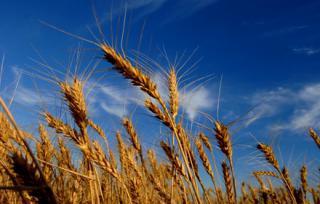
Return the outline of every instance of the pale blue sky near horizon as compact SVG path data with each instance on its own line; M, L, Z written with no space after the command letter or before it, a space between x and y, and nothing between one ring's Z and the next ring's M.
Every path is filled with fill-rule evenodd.
M310 165L318 164L319 151L306 133L310 126L320 128L320 47L320 2L315 0L306 1L296 0L273 1L235 0L144 0L112 1L108 0L82 1L69 0L47 1L34 0L28 1L0 0L0 55L5 55L4 68L0 88L0 92L9 102L14 92L14 100L11 107L18 116L18 121L25 127L36 124L39 119L37 108L43 109L54 104L56 108L55 113L59 115L60 105L55 95L58 88L45 80L40 80L37 74L53 76L40 62L54 67L58 76L63 79L61 72L65 73L69 64L74 61L75 50L80 47L82 51L79 58L80 72L93 59L93 64L101 58L101 53L90 44L57 31L42 23L42 21L91 40L95 40L89 29L100 39L92 8L95 7L96 13L103 25L105 41L116 43L119 51L124 22L124 33L123 46L133 60L138 58L140 63L147 63L141 52L168 69L166 60L163 56L166 52L172 64L180 56L180 67L192 54L192 57L180 72L183 76L180 87L182 92L181 109L185 114L186 123L192 131L197 131L197 122L209 125L202 112L208 112L211 116L216 117L220 81L222 76L219 118L227 123L245 115L231 127L235 143L235 151L238 155L236 163L240 168L245 168L248 162L253 168L259 160L250 158L258 155L254 148L258 140L281 147L281 151L276 150L279 155L289 155L292 161L284 159L283 163L297 169L306 157L313 158ZM88 96L89 109L99 122L110 125L110 132L115 131L122 116L133 114L143 134L144 121L148 121L156 134L160 128L156 120L152 119L148 113L142 110L141 103L144 97L139 91L130 89L128 84L113 72L107 70L101 80L101 72L95 72L90 81L91 86L100 78L97 89ZM164 86L162 71L154 65L152 69L152 76L159 84L162 94L166 93ZM159 142L160 138L154 139L144 135L146 146ZM96 69L110 67L107 63L101 62ZM195 82L184 90L183 86ZM35 120L28 120L31 114ZM75 70L75 62L70 69ZM22 114L26 109L28 114Z

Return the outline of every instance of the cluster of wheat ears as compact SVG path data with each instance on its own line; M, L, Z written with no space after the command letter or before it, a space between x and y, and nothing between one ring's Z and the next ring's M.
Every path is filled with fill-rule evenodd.
M284 166L280 166L271 146L259 142L256 147L261 153L270 167L271 171L256 171L252 173L260 186L254 186L248 183L241 183L236 179L233 158L233 143L228 126L217 120L212 123L212 135L206 135L200 131L196 136L189 134L183 123L179 118L179 93L177 75L174 67L167 73L167 82L168 96L162 96L155 82L139 68L134 66L128 59L106 43L98 43L98 47L102 50L104 61L113 65L113 69L137 87L148 96L144 104L145 108L154 116L156 120L170 132L169 140L160 142L160 146L166 159L158 159L154 149L143 149L133 121L128 118L123 118L122 124L127 134L121 135L120 131L113 135L106 135L102 128L89 117L85 98L83 81L76 76L70 81L59 81L58 85L67 107L73 120L68 123L48 112L43 112L42 116L47 124L39 124L39 134L33 135L19 128L4 101L0 100L2 111L0 115L0 203L133 203L320 203L320 186L314 187L308 185L308 171L306 166L301 166L299 186L295 186L290 178L288 169ZM223 161L218 161L215 157L213 146L217 145L224 157ZM309 134L320 149L320 138L314 130L310 129ZM109 140L117 140L117 154L109 146ZM105 141L103 145L91 136L92 131ZM75 159L70 148L75 148L82 154ZM200 173L201 167L211 180L204 182L204 173ZM51 137L58 137L58 144L54 145ZM220 171L223 183L216 181ZM277 185L272 185L271 179L279 181ZM65 144L67 140L72 143L71 147ZM75 164L74 160L81 160L80 164Z

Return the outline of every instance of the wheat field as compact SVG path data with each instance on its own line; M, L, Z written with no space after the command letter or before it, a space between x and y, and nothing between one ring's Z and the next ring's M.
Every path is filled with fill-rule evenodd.
M35 203L52 204L59 203L63 204L90 203L94 204L111 203L131 203L135 204L160 203L267 203L320 203L320 185L309 185L309 175L319 172L309 172L306 165L300 167L300 177L298 182L293 182L290 176L293 172L285 166L281 165L271 145L260 143L256 143L256 149L269 167L270 171L263 169L249 173L256 179L258 185L244 182L238 179L235 172L239 171L234 164L233 138L228 127L222 120L212 120L210 135L200 132L191 135L180 116L180 100L178 76L174 67L169 69L166 76L168 96L161 95L159 89L150 76L134 65L125 55L121 54L108 44L103 42L94 44L100 49L101 57L106 64L111 64L114 71L137 87L148 96L144 103L144 107L157 123L169 132L168 138L156 145L162 150L160 153L151 148L145 150L135 125L136 122L129 117L124 117L121 124L125 132L118 131L113 135L108 135L103 131L109 127L101 127L90 116L84 90L84 80L79 76L73 76L72 80L62 81L55 81L60 90L58 97L62 97L72 119L67 121L47 111L40 112L44 122L38 124L38 133L31 134L19 127L4 100L0 99L2 110L0 114L0 203ZM314 141L314 148L320 148L320 138L315 130L310 128L309 135ZM224 155L222 160L215 157L217 149ZM110 148L110 141L114 141L118 146L114 149ZM58 143L53 143L53 138L57 138ZM99 141L92 135L99 135ZM81 154L75 155L75 150ZM223 182L216 182L220 178Z

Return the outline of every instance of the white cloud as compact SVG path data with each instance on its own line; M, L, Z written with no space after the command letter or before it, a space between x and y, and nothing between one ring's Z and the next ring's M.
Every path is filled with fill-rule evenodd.
M287 127L285 124L284 126L287 129L297 130L296 131L304 129L311 127L316 127L318 128L320 124L320 102L316 102L312 104L310 104L310 107L306 108L297 109L294 114L291 118L290 122Z
M213 99L211 95L210 96L210 91L206 88L202 86L202 87L199 88L193 91L190 91L182 92L180 102L181 102L181 106L185 111L188 115L189 119L194 120L200 111L206 110L213 107Z
M94 83L94 88L90 89L91 90L89 96L87 97L87 101L89 106L89 110L91 110L91 114L96 114L100 110L101 110L118 117L121 118L128 113L128 106L133 105L143 105L145 97L143 93L139 91L136 87L128 86L117 86L99 83L95 83L92 81L88 81L85 88L86 89L93 86Z
M320 52L320 49L317 49L309 47L305 47L301 48L294 48L293 51L294 52L298 54L304 54L309 56L317 54Z
M119 92L121 91L111 86L100 86L99 88L101 89L102 93L106 94L109 98L110 97L117 102L122 102L128 97L125 97L124 98L123 93Z
M21 104L25 106L47 105L52 104L53 104L53 102L49 95L47 94L37 92L33 89L25 87L21 85L17 88L14 99L14 101Z
M247 121L247 125L248 125L257 120L266 117L280 116L282 114L289 114L285 122L283 122L272 125L270 129L273 131L287 131L298 132L303 131L307 128L312 127L320 127L320 83L306 85L296 90L290 89L279 88L275 90L267 92L261 92L254 95L251 100L251 104L259 104L256 109L249 114L253 117ZM289 109L289 112L283 113L287 110Z
M297 131L311 127L319 127L320 125L320 103L319 99L320 95L320 83L316 84L314 84L308 85L304 87L297 93L297 97L299 101L293 115L291 116L290 121L288 125L284 125L284 128L293 130Z
M246 127L247 126L256 121L259 119L272 116L278 112L281 107L282 106L292 101L288 101L291 99L293 94L291 90L280 87L275 90L268 91L264 91L254 94L250 99L250 103L253 107L254 106L253 110L248 113L248 118L245 123Z
M127 108L124 106L121 107L120 105L107 105L106 103L102 102L100 104L102 109L110 114L114 115L120 118L125 117L123 116L127 115Z

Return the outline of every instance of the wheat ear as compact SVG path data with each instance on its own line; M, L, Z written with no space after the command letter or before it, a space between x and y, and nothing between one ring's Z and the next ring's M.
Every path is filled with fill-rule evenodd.
M174 119L177 116L179 107L179 98L178 85L176 73L174 68L171 68L169 72L168 80L169 96L169 101L171 114Z
M206 171L209 175L210 176L214 186L215 191L217 194L217 186L215 180L214 173L211 166L209 159L206 153L205 152L201 142L200 139L196 139L195 143L201 160L203 165L204 166Z
M312 138L318 147L319 149L320 147L320 138L316 132L315 133L314 129L310 128L309 130L309 134Z
M306 194L308 190L308 186L307 177L308 173L307 168L305 165L303 165L300 171L300 177L301 183L301 187L304 193L305 198L306 198Z
M143 158L142 148L139 140L138 135L133 125L131 120L128 118L124 118L123 121L123 125L125 128L127 132L130 137L130 140L133 146L137 151L138 152L142 163L145 168L144 156Z
M280 178L279 177L277 174L277 173L270 171L256 171L252 173L259 176L267 176L276 178Z
M225 161L223 161L222 164L223 175L225 183L225 185L227 193L229 203L231 204L235 203L235 201L236 199L234 194L233 191L232 179L230 173L230 169Z
M292 201L292 202L296 203L296 201L291 187L282 171L281 172L279 164L273 152L273 149L269 146L265 144L260 143L257 145L257 149L258 149L263 153L266 160L273 166L280 176L281 179L285 185Z
M114 66L114 69L124 76L125 78L130 79L133 85L136 86L140 87L140 89L144 91L154 98L159 99L160 97L156 84L146 75L139 69L131 64L129 60L119 54L111 47L106 44L101 44L100 47L104 54L104 59L106 60Z
M237 197L236 188L236 183L234 169L233 161L232 156L233 152L232 150L231 137L227 126L224 125L218 121L215 121L215 128L214 130L216 139L217 139L220 149L226 156L230 164L231 171L232 175L233 186L235 198Z

